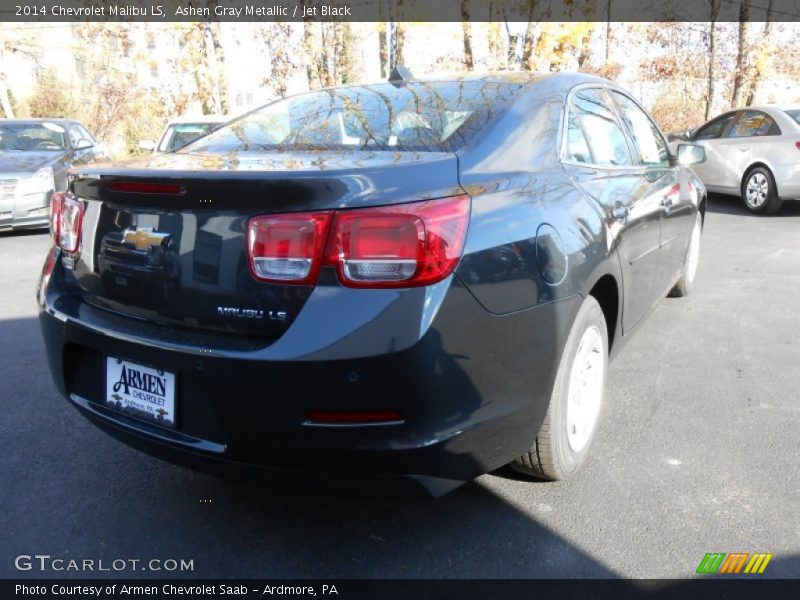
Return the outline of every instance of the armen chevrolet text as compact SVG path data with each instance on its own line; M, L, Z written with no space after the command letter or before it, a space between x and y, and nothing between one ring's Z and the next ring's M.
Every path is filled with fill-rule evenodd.
M290 472L315 476L395 476L414 479L436 494L508 463L536 479L566 479L585 461L601 413L608 361L662 297L689 293L697 270L706 189L685 165L705 159L702 147L684 143L673 157L653 120L629 94L608 81L579 74L523 74L417 81L399 72L387 83L324 90L280 100L248 114L177 151L127 163L79 170L73 174L69 190L53 202L53 243L37 293L49 364L57 387L80 412L105 431L148 453L189 466L224 473Z

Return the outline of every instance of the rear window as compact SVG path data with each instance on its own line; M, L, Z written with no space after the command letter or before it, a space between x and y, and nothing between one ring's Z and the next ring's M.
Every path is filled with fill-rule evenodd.
M787 115L791 117L796 123L800 124L800 110L787 110L789 111L785 111Z
M446 82L411 82L399 88L389 84L381 84L319 91L275 102L232 122L181 150L187 153L213 153L239 151L369 150L380 151L454 151L470 141L522 87L521 83L471 80Z

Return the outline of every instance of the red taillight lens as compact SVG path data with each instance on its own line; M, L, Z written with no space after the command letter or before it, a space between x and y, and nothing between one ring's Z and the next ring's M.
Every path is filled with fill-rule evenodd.
M247 243L252 274L261 281L301 284L309 284L315 281L321 263L323 250L329 222L333 213L327 212L259 216L251 218L247 226Z
M795 142L795 145L798 150L800 150L800 141L796 141L798 142Z
M368 212L360 210L338 214L335 219L335 231L331 246L330 262L339 266L346 281L358 283L405 281L411 278L416 272L424 250L425 228L422 220L414 215L383 209Z
M82 202L68 195L64 195L61 202L60 218L58 220L58 242L60 247L67 253L74 253L78 251L82 224L84 206Z
M251 271L259 281L298 284L315 284L321 264L335 266L342 284L351 287L378 288L399 288L429 285L442 280L452 273L461 255L469 221L470 199L466 194L442 199L381 207L336 211L257 216L250 219L247 226L247 242Z
M467 194L443 199L368 209L358 209L336 212L331 239L326 255L328 264L336 265L342 284L352 287L408 287L429 285L440 281L452 273L461 255L469 220L470 200Z
M59 238L60 220L63 200L64 196L64 192L57 192L52 195L50 205L50 231L52 242L58 244Z
M142 182L108 182L107 187L108 191L128 193L159 194L173 195L178 194L184 194L185 190L184 186L179 184L169 184Z

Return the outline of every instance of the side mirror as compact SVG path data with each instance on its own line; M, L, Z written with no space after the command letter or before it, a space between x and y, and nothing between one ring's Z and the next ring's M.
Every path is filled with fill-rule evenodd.
M75 150L84 150L93 147L94 143L87 139L83 138L78 140L75 146Z
M696 144L679 144L677 148L677 155L679 164L687 166L704 162L706 160L706 156L704 147Z
M139 149L149 152L154 151L155 147L155 142L151 140L141 140L139 143Z

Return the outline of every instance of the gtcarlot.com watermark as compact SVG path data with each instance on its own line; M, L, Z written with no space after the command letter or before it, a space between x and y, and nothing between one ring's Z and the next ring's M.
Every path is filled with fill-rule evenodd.
M187 572L194 571L194 560L190 559L156 558L148 559L130 558L98 559L85 558L81 559L56 557L46 554L37 554L33 555L21 554L14 559L14 566L19 571L50 572Z

